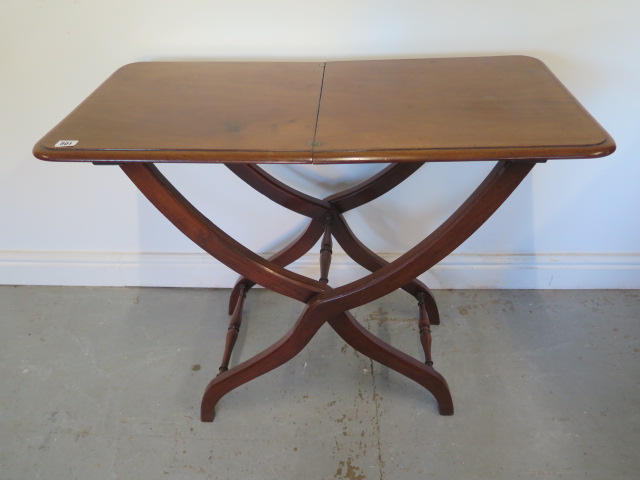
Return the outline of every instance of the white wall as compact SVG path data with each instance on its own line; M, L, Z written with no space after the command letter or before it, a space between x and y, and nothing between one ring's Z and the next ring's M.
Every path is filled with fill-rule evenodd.
M536 167L533 173L490 221L443 264L424 277L435 287L579 288L640 288L640 164L637 157L640 146L640 3L636 0L538 0L534 2L457 0L438 2L423 0L225 1L203 0L55 0L4 0L0 5L0 128L3 147L0 151L0 284L160 285L227 286L236 276L201 254L144 201L117 167L44 163L30 156L33 144L119 66L135 61L170 59L283 59L302 60L522 54L540 57L616 139L619 150L609 158L584 161L558 161ZM391 258L418 241L461 202L491 165L428 164L400 188L349 217L364 242ZM170 166L163 171L223 228L261 253L273 251L304 224L299 217L267 202L251 203L249 199L258 197L221 166ZM320 194L363 177L380 167L366 166L278 167L270 171L304 189ZM358 272L339 253L335 258L337 279L349 279ZM407 199L418 200L419 207L409 213L400 213ZM309 272L310 255L293 268ZM222 196L238 199L220 205Z

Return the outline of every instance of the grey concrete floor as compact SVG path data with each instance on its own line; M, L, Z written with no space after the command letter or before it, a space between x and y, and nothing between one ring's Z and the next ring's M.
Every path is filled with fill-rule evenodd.
M215 376L225 339L227 290L102 288L0 287L0 479L294 479L536 479L540 478L635 479L640 478L640 293L636 291L435 291L442 314L442 325L434 327L434 364L451 385L456 412L452 417L439 416L432 396L416 384L354 352L326 325L304 351L288 364L228 394L218 404L216 421L206 424L199 421L199 403L206 384ZM243 329L233 359L234 364L271 344L287 330L301 310L301 305L264 290L253 290L247 300ZM401 291L353 313L371 332L419 358L415 302Z

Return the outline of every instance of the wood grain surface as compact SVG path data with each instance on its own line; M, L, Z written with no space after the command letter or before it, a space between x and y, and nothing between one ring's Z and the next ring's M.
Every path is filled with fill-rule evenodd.
M467 160L577 158L604 156L616 149L613 140L540 61L528 56L352 61L320 63L298 62L149 62L130 64L120 69L34 147L34 155L45 160L121 163L127 161L258 163L318 163L448 161ZM55 147L60 140L78 141L73 147Z

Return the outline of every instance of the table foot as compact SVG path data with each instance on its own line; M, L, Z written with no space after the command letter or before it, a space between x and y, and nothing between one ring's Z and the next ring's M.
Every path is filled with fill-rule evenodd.
M201 419L204 423L213 421L215 413L215 406L222 397L236 388L282 365L297 355L308 343L325 321L318 315L312 313L312 309L307 306L295 324L284 337L270 347L246 361L226 371L222 372L209 383L205 390L201 404Z
M452 399L448 385L444 377L429 365L423 363L386 343L372 334L356 321L350 313L346 312L331 319L329 323L345 342L364 355L413 380L428 390L436 398L440 415L452 415L454 411Z

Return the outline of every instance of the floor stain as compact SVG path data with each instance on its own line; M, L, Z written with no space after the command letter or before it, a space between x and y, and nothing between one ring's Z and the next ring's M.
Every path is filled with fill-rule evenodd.
M341 418L335 420L336 423L343 423L346 421L344 420L351 421L351 418L347 418L347 415L345 414L343 414Z
M192 465L184 465L180 467L177 468L180 468L193 471L200 474L205 474L207 473L205 469L201 467L199 467Z
M361 473L361 469L353 464L353 458L349 457L346 461L340 461L335 476L334 474L334 479L341 480L345 479L352 480L366 480L367 476L363 473Z
M416 317L389 317L388 312L382 308L379 308L370 314L367 320L369 322L376 322L380 327L384 322L405 323L412 323L416 322Z
M387 320L388 312L381 307L380 307L369 315L369 320L372 321L377 321L379 324L384 321Z

